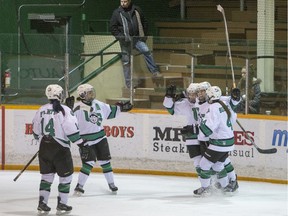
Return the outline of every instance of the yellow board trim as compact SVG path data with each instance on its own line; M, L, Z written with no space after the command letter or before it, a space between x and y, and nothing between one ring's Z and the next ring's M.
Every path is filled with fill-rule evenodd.
M287 116L283 116L269 115L253 114L247 114L249 115L241 114L237 114L238 119L239 118L248 119L252 119L269 120L273 120L284 121L288 121L288 117Z
M19 110L20 109L37 110L42 106L40 105L12 105L8 104L10 105L6 104L8 105L4 104L0 105L5 107L5 109L15 109Z
M143 170L123 169L112 168L114 173L125 174L135 174L152 175L171 176L186 177L190 177L197 178L197 174L195 173L177 172L163 171ZM280 184L288 184L288 180L267 179L249 177L245 177L237 176L237 179L240 180L245 181L262 182ZM23 165L5 165L4 168L6 170L21 170L23 169ZM32 165L27 168L27 170L39 171L39 166L35 165ZM102 173L102 169L100 168L94 168L93 167L92 172L98 173ZM74 172L79 172L81 168L82 167L74 167ZM21 174L25 176L25 173Z
M237 116L241 119L252 119L269 120L288 121L288 116L281 116L271 115L253 114L249 114L247 115L238 113ZM149 114L157 114L170 115L167 110L163 109L163 110L150 109L146 109L134 108L134 109L130 111L130 113ZM6 104L8 105L3 104L0 106L5 106L6 109L22 109L35 110L39 109L41 105L14 105Z

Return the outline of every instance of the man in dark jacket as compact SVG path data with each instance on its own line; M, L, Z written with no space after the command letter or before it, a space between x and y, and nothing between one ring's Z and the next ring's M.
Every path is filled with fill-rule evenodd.
M148 24L140 8L132 3L131 0L120 0L120 5L113 13L110 22L110 29L113 36L119 41L121 49L122 55L123 73L124 71L125 82L127 87L130 88L131 84L131 78L130 57L132 49L138 50L145 57L145 61L149 71L153 74L153 77L162 77L154 61L152 54L149 49L146 43L147 37L148 28Z

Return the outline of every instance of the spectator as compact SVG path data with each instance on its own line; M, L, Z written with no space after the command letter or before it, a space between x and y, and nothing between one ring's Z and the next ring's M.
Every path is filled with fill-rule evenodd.
M248 85L249 89L248 96L249 98L246 97L246 76L247 76L246 72L246 67L243 67L241 71L242 75L242 77L236 87L240 89L242 97L242 101L241 101L236 109L236 112L245 112L245 101L248 100L248 103L249 109L248 113L256 114L260 112L260 105L261 91L260 87L261 79L254 77L255 70L252 64L249 67L249 78Z
M132 49L136 49L142 54L144 55L145 61L149 71L153 74L153 77L162 77L154 61L152 54L149 49L146 43L148 30L148 23L142 12L140 8L132 3L131 0L120 0L120 6L114 10L110 22L110 28L112 35L114 35L117 40L119 40L122 56L121 60L123 65L123 69L125 81L127 88L130 88L131 84L131 78L130 57Z

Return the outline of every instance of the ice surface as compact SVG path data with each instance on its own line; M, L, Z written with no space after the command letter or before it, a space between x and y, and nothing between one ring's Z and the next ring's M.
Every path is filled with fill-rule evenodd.
M104 216L191 216L288 216L287 207L288 203L287 196L288 192L287 185L258 182L239 181L239 192L233 196L224 196L220 194L213 195L212 197L201 198L193 197L193 190L198 188L200 184L196 178L184 177L123 174L115 174L115 183L119 188L117 195L113 195L109 190L105 179L103 173L92 173L89 178L84 188L86 193L81 197L74 197L73 192L79 173L75 173L73 177L68 204L74 206L70 216L94 216L92 215ZM21 215L28 216L37 214L38 196L38 190L40 182L40 174L36 171L25 171L15 183L13 179L20 171L0 171L0 216L7 216ZM56 176L52 186L51 193L48 205L52 208L49 215L55 215L56 211L58 177Z

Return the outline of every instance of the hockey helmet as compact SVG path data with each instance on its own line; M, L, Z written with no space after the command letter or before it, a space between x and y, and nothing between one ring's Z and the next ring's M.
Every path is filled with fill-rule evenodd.
M205 81L198 84L198 91L203 90L207 90L210 86L211 88L211 84L209 82Z
M187 89L186 90L186 94L189 101L189 102L194 103L196 102L197 95L198 89L198 85L200 84L196 83L191 83Z
M199 84L197 83L191 83L187 89L186 90L187 93L197 93L198 88Z
M222 93L221 89L217 86L212 86L208 88L206 92L208 98L208 102L211 103L216 100L219 100L222 95Z
M78 94L80 99L86 101L86 102L90 102L95 99L96 95L96 94L95 90L93 86L89 84L83 84L79 86L78 86L77 90L77 94Z
M47 86L46 89L45 93L48 99L48 100L52 100L54 99L59 101L62 102L64 98L64 91L62 87L60 85L56 84L51 84Z

